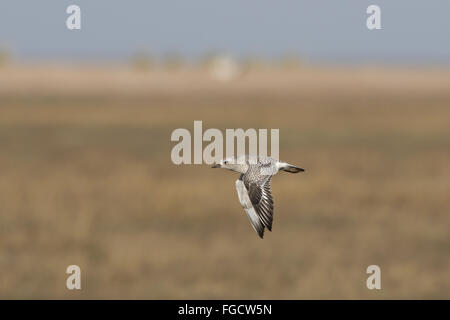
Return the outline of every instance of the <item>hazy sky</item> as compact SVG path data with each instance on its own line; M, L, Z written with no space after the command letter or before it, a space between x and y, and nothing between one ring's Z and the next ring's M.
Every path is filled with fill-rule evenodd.
M159 1L143 0L0 0L0 47L6 47L16 57L30 59L40 58L81 59L87 58L106 59L126 59L138 52L145 51L157 57L169 53L176 53L192 59L211 52L225 52L238 57L255 56L270 58L295 53L310 61L399 61L429 63L450 62L450 0L288 0L163 0ZM66 27L66 7L71 4L80 5L82 14L82 30L70 32ZM381 6L382 30L370 31L366 28L366 9L371 3Z

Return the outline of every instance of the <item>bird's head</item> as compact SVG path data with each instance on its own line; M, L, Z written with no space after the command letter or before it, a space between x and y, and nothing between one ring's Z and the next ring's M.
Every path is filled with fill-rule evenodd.
M244 173L246 172L248 168L248 164L246 164L245 160L241 161L237 160L234 158L226 158L222 160L212 166L212 168L223 168L228 170L235 171L240 173Z

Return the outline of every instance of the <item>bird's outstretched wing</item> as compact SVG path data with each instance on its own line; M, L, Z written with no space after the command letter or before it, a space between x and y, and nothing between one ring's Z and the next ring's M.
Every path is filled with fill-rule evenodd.
M272 230L273 214L274 207L273 200L270 188L271 176L266 176L265 178L257 182L248 182L247 184L244 178L244 182L248 190L248 194L251 202L259 217L264 226L270 231Z
M256 212L248 193L248 191L244 183L240 178L236 182L236 188L239 200L247 215L254 229L258 234L262 239L264 235L264 225Z
M271 176L267 176L266 178L257 182L249 182L245 183L242 179L242 177L236 181L236 187L239 199L239 200L255 230L262 239L264 235L264 228L266 228L270 231L272 230L273 214L273 200L270 189Z

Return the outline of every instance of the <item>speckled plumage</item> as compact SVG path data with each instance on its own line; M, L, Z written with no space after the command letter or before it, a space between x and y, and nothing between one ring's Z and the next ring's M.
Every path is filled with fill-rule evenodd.
M271 180L272 176L276 174L279 170L296 173L304 170L284 162L279 161L269 157L258 157L247 156L236 159L225 159L213 167L220 167L241 173L240 177L236 182L236 188L240 202L246 213L253 227L260 237L263 238L266 227L270 232L272 229L274 206L273 200L270 188Z

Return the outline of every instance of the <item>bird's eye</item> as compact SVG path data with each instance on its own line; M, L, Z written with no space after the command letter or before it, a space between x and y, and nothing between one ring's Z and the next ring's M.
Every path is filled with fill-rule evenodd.
M225 159L224 164L228 164L228 160L227 162Z

